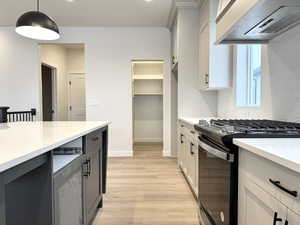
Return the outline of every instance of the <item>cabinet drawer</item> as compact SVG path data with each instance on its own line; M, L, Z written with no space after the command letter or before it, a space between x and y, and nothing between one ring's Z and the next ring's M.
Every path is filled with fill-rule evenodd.
M290 209L294 211L298 214L300 214L300 197L299 199L300 191L300 174L288 169L269 160L263 158L245 150L240 150L240 159L239 163L241 172L247 174L248 177L255 183L273 196ZM295 191L299 194L295 197L287 191ZM271 183L270 180L277 182L281 183ZM283 188L287 190L283 190Z
M99 130L97 130L93 132L86 135L86 138L85 153L91 153L89 152L99 151L99 150L101 147L101 131Z

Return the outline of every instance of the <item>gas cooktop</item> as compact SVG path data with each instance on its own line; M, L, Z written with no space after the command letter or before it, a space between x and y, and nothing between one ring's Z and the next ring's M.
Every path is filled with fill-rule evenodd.
M195 125L195 129L202 135L212 140L222 144L228 147L232 147L233 138L300 138L300 124L298 123L268 120L234 120L230 119L226 120L216 120L214 119L209 121L199 121L199 124Z

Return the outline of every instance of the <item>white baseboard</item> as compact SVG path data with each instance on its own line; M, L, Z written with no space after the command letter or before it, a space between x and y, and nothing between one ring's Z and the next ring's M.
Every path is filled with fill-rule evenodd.
M165 150L163 150L163 156L166 157L171 157L171 151Z
M161 138L135 138L134 141L136 143L142 142L145 143L149 143L147 142L152 143L158 143L163 142L163 139Z
M133 155L133 151L108 151L108 157L132 157Z

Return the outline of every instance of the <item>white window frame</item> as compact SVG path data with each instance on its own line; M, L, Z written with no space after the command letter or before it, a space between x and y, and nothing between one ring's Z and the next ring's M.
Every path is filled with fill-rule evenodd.
M235 46L235 54L236 60L234 60L234 61L236 65L234 65L236 69L235 71L236 75L235 88L235 95L236 107L260 107L261 103L261 97L262 89L261 85L262 79L262 75L261 73L260 82L260 87L259 100L257 100L258 104L253 104L254 100L251 89L253 84L253 79L252 54L251 45L239 45ZM244 88L241 88L243 85L246 90L244 93L239 92ZM246 73L246 80L242 77L238 77L240 76ZM243 83L241 84L237 82L239 82L244 82L244 85ZM242 93L243 97L239 97ZM262 62L261 64L261 71L262 69Z

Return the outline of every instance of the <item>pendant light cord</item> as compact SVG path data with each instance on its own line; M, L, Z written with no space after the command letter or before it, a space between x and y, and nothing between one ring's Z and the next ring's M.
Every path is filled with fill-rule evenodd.
M37 11L40 11L40 4L39 0L37 0Z

